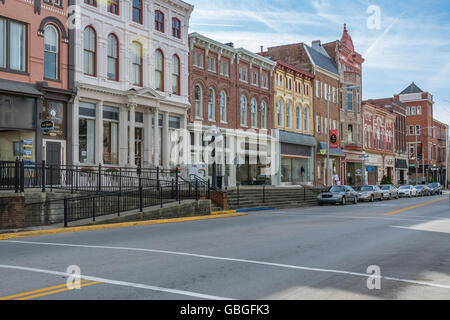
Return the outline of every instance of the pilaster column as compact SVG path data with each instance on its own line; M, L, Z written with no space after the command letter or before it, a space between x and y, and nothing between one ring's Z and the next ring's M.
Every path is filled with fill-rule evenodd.
M72 163L75 165L79 165L79 105L80 101L78 95L74 100L72 108L72 133L71 131L72 139Z
M163 115L163 128L162 133L163 131L162 148L162 158L164 170L169 168L169 143L170 145L169 136L169 116L168 112L164 112Z
M96 134L95 141L95 163L98 164L103 164L103 101L98 101L96 107L95 133Z
M159 124L159 103L158 103L154 113L154 128L153 126L154 134L154 165L156 166L160 166L159 158L160 156L160 143Z
M143 153L144 161L144 166L151 166L152 164L152 150L153 144L152 140L153 136L152 123L152 115L151 111L147 109L144 113L144 155Z
M125 166L128 162L128 110L126 106L122 106L120 109L119 122L119 149L120 147L119 156L119 162L120 166Z
M128 164L131 166L135 166L135 112L136 104L132 103L128 105L128 106L130 114L129 127L129 155Z

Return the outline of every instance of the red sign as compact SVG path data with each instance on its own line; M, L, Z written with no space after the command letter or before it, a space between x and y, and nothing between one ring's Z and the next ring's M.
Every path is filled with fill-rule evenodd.
M329 133L330 150L331 149L337 149L339 146L339 139L338 130L330 130Z

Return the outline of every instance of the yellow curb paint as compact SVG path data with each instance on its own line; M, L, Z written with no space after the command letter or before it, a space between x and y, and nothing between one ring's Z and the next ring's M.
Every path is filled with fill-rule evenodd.
M79 232L108 229L129 227L172 223L176 223L194 221L223 218L243 216L248 215L245 213L232 213L234 214L211 215L205 216L191 217L155 220L117 223L85 226L42 230L20 232L14 233L10 233L0 234L0 240L5 240L29 237L67 233Z
M75 285L71 285L71 286L64 288L47 292L46 292L39 294L28 296L16 299L14 300L28 300L57 293L72 290L73 290L77 287ZM87 283L86 283L79 285L80 288L83 287L98 284L102 282L89 282Z
M394 211L383 214L385 215L393 215L399 213L400 213L411 210L428 205L445 200L447 199L435 199L437 200L428 201L430 202L423 203L416 205L408 207Z
M29 291L17 294L4 297L0 297L0 300L7 300L22 297L47 291L65 287L68 285L66 284L60 284L62 285L58 285L45 288L31 291ZM80 282L76 282L72 284L73 286L90 281L88 280L81 280Z
M211 215L229 214L233 214L236 213L236 210L227 210L225 211L221 211L211 212Z

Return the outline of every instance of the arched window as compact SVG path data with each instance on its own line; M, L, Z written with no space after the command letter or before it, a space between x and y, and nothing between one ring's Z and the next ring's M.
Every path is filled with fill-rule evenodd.
M291 104L289 101L286 106L286 126L287 128L291 128L292 126L292 109Z
M225 92L226 91L221 91L220 94L220 118L222 122L226 122L227 120L227 96Z
M251 125L253 128L257 127L257 102L255 98L252 98L251 101Z
M297 130L302 130L302 109L300 105L297 105L296 110L296 126Z
M282 127L283 125L283 101L280 99L279 98L277 105L277 113L278 123L278 127Z
M132 74L133 84L138 86L142 86L142 45L138 42L133 42L132 45Z
M108 70L107 71L107 76L109 80L111 80L118 81L119 69L119 55L118 42L117 38L114 34L110 34L108 37L108 54L107 61L108 59L107 66Z
M179 38L180 40L181 36L181 24L180 20L176 18L172 18L172 33L173 37Z
M155 28L157 31L164 32L164 13L158 10L156 10L155 13Z
M173 55L172 60L172 93L176 95L180 95L180 61L177 55Z
M196 85L195 88L195 114L196 118L198 118L202 119L203 117L202 118L203 110L202 112L203 100L203 94L202 89L200 85Z
M304 131L307 132L309 131L309 111L307 107L304 110Z
M240 121L241 125L246 126L247 124L247 99L243 94L240 99Z
M44 35L44 78L56 80L59 78L59 37L58 32L53 25L49 25L45 28Z
M267 127L267 105L265 101L262 101L261 104L261 128L266 129Z
M96 76L96 45L97 43L95 30L89 26L84 31L84 73L92 76Z
M215 99L216 95L215 94L215 90L212 88L211 87L208 91L208 119L214 121L215 119Z
M155 52L155 88L160 91L164 91L164 63L163 65L164 57L162 51L158 48Z

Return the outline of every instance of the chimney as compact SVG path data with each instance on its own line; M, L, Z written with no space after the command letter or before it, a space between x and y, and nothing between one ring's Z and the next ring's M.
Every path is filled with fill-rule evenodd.
M263 54L264 48L262 44L261 47L261 56Z
M312 42L312 46L318 45L319 47L321 44L321 40L315 40L313 41Z

